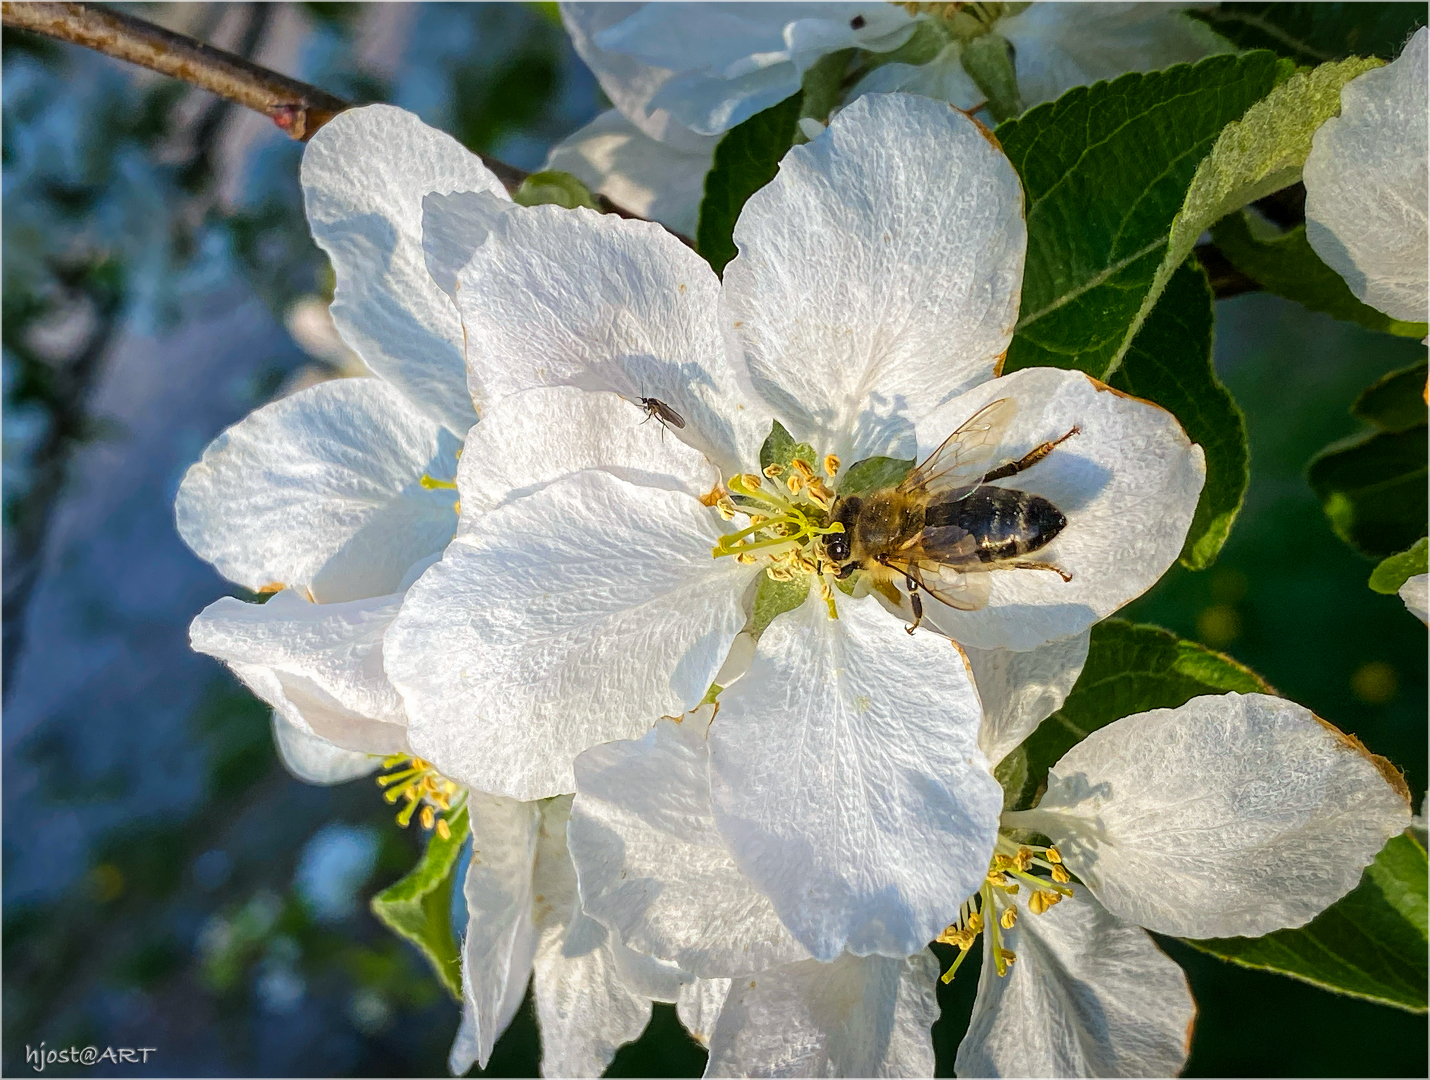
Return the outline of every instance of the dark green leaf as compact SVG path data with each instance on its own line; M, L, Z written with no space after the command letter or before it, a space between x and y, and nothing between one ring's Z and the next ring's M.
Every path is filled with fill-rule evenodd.
M1416 29L1427 24L1425 3L1359 3L1326 2L1296 3L1222 3L1207 11L1189 10L1189 14L1202 20L1241 49L1271 49L1305 66L1355 55L1377 56L1385 60L1393 59Z
M781 159L793 143L801 113L803 96L801 92L751 117L730 130L717 145L711 170L707 175L698 220L696 249L719 274L737 253L733 238L734 226L747 199L775 177Z
M431 834L424 854L412 871L372 899L371 908L375 916L395 933L417 947L430 963L442 984L459 1002L462 998L459 950L450 919L451 900L459 854L468 834L468 814L464 807L449 819L450 838L444 841L435 831Z
M811 583L809 575L797 576L787 581L772 580L766 571L759 576L749 631L757 639L776 616L800 606L807 599Z
M545 170L528 175L513 195L513 201L524 206L554 204L569 209L580 207L598 209L593 195L584 183L572 174L558 170Z
M1351 408L1352 414L1386 431L1404 431L1427 423L1427 405L1425 396L1430 369L1423 363L1410 368L1387 374L1363 391Z
M1212 694L1274 692L1258 675L1230 658L1155 627L1109 619L1093 626L1087 661L1080 676L1061 709L1048 718L998 768L998 777L1005 785L1009 809L1029 806L1035 794L1045 785L1048 769L1088 734L1122 717L1158 708L1173 708L1197 696Z
M1408 832L1392 839L1366 870L1358 887L1304 927L1278 931L1259 938L1213 939L1187 942L1196 948L1244 966L1276 971L1327 989L1421 1013L1427 1009L1427 864L1425 848Z
M772 428L760 451L760 463L762 471L773 464L788 469L794 459L798 458L809 464L813 464L814 450L809 444L797 443L778 420L772 422Z
M897 459L883 456L867 458L855 463L846 471L839 484L838 494L842 496L860 494L886 487L896 486L906 478L915 465L915 459Z
M1203 270L1192 260L1177 270L1110 381L1113 387L1160 404L1177 416L1190 438L1204 448L1208 476L1180 558L1184 565L1197 571L1214 562L1242 505L1249 478L1247 438L1243 416L1234 399L1217 378L1212 361L1214 299Z
M1406 549L1427 532L1427 429L1425 424L1400 432L1381 431L1333 444L1311 461L1307 477L1338 536L1365 555L1380 559Z
M845 49L824 56L806 72L802 81L802 96L800 117L810 117L826 124L830 114L842 101L846 75L857 50Z
M1265 51L1239 56L1214 56L1202 62L1073 89L1061 98L1000 125L996 135L1024 182L1029 239L1019 323L1006 359L1006 370L1043 365L1080 369L1104 378L1123 352L1167 250L1170 233L1197 168L1227 124L1238 119L1277 84L1279 72L1275 55Z
M1361 302L1352 293L1342 277L1322 261L1306 239L1304 225L1283 232L1245 211L1227 216L1212 228L1212 236L1218 248L1232 265L1268 291L1339 319L1357 323L1370 329L1408 337L1423 338L1427 332L1426 324L1400 322Z
M1382 594L1396 594L1409 578L1430 572L1430 567L1427 563L1427 538L1423 537L1408 550L1389 557L1381 562L1372 573L1368 584L1371 589Z

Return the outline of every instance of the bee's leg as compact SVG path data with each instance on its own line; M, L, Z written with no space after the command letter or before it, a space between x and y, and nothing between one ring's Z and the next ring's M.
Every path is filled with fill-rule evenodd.
M1080 427L1074 426L1071 430L1057 439L1039 445L1015 462L1010 462L996 468L987 473L980 479L979 483L985 483L1017 474L1029 468L1048 455L1056 447L1074 435L1080 433Z
M905 628L908 634L912 635L920 624L923 617L923 607L921 598L917 591L915 586L910 583L909 598L911 607L915 616L913 624Z
M1054 564L1042 562L1014 562L1010 564L1006 564L1009 568L1018 569L1041 570L1057 573L1066 583L1072 581L1072 575Z

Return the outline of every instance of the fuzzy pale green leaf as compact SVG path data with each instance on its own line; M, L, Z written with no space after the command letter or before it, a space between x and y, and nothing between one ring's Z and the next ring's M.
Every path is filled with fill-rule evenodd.
M1427 557L1427 547L1430 541L1423 537L1409 549L1386 558L1373 571L1368 584L1373 591L1391 595L1397 594L1399 590L1409 578L1430 572L1430 561Z

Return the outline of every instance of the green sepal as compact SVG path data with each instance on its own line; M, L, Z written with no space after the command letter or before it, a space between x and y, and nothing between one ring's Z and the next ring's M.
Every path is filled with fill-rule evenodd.
M789 469L793 460L797 458L814 467L814 449L810 444L796 442L779 421L774 420L770 432L760 449L760 465L762 470L772 465L778 465L784 469Z
M1299 64L1310 65L1357 55L1394 59L1416 29L1426 24L1426 4L1418 3L1277 2L1221 3L1207 10L1188 9L1186 15L1201 20L1240 49L1271 49Z
M1427 557L1427 547L1430 541L1423 537L1409 549L1384 559L1371 574L1368 584L1373 591L1384 594L1396 594L1409 578L1430 572Z
M1424 422L1405 431L1380 431L1335 442L1310 461L1306 476L1337 536L1362 554L1381 559L1407 549L1426 533L1427 513L1427 428Z
M1389 373L1378 380L1361 393L1351 407L1352 414L1384 431L1405 431L1427 423L1427 405L1425 397L1430 367L1425 362L1412 367Z
M989 113L997 123L1021 113L1023 108L1017 85L1012 47L1006 39L995 33L986 33L973 38L963 45L960 55L960 61L963 68L985 96Z
M408 874L372 898L371 909L376 917L393 932L416 947L429 962L442 985L458 1002L462 1000L459 947L451 925L450 909L459 855L468 833L468 812L464 806L449 818L450 838L445 841L434 831L420 860Z
M775 580L765 571L760 574L757 585L751 618L746 630L758 639L776 616L801 606L807 598L811 585L811 575L796 575L788 581Z
M1364 873L1359 886L1303 927L1277 931L1258 938L1190 940L1186 944L1242 966L1275 971L1331 991L1367 999L1417 1013L1427 1012L1427 862L1425 848L1409 831L1391 839Z
M569 209L580 207L598 209L595 197L584 183L572 174L558 170L544 170L527 176L512 196L513 201L522 206L553 204Z
M1230 214L1212 227L1212 238L1218 249L1233 266L1267 291L1299 303L1307 308L1381 332L1420 339L1429 332L1425 323L1412 323L1395 320L1358 300L1340 275L1321 260L1306 238L1304 224L1284 232L1244 211Z
M1177 270L1110 381L1113 387L1157 403L1175 415L1191 440L1202 446L1206 463L1206 480L1179 559L1191 570L1203 570L1213 563L1226 540L1243 503L1249 480L1249 454L1244 416L1232 396L1217 377L1213 362L1214 299L1203 269L1192 259Z
M994 771L1005 787L1005 809L1027 809L1045 786L1048 770L1071 748L1092 732L1124 717L1153 709L1176 707L1197 696L1229 693L1275 693L1263 679L1237 661L1156 627L1108 619L1092 627L1088 657L1078 680L1060 709L1041 723Z
M858 495L883 488L897 486L909 475L915 464L915 459L898 459L889 457L877 456L860 460L849 467L840 479L837 491L838 496Z

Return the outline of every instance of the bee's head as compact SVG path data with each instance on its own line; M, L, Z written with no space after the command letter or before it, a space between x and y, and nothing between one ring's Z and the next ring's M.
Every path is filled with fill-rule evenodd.
M824 546L826 554L831 561L842 564L850 557L850 539L846 533L837 533L826 536L824 540Z
M827 534L824 538L824 547L826 555L832 562L843 564L850 558L851 550L853 525L863 501L857 496L839 498L832 507L831 521L842 523L844 527L844 532ZM841 577L846 577L855 569L852 564L847 567L841 566Z

